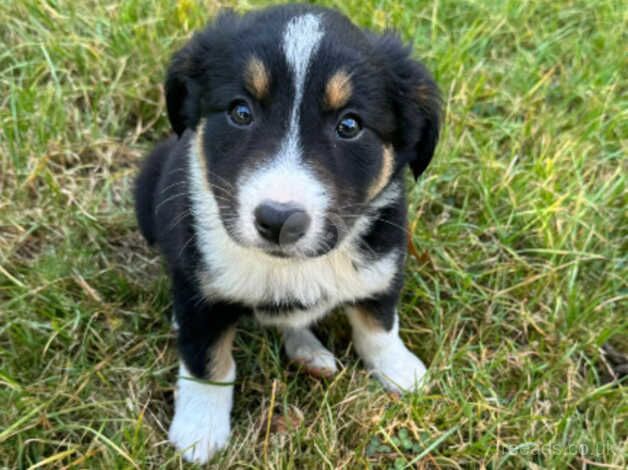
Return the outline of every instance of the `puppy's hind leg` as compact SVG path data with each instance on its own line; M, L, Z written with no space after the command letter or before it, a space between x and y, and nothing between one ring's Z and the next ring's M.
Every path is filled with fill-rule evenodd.
M309 328L298 328L284 327L282 330L285 350L287 355L290 360L302 366L306 372L316 377L332 377L337 371L336 359L332 353L323 346Z

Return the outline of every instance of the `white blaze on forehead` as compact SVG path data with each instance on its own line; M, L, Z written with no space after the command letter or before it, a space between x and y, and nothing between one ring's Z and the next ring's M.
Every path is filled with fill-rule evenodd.
M323 31L321 27L321 15L316 15L311 13L292 18L288 23L284 31L283 38L283 49L289 64L296 72L303 76L311 57L316 51L323 36Z
M285 29L283 36L283 49L287 63L293 74L295 90L293 105L290 118L289 137L288 141L294 140L293 145L299 147L298 126L305 82L307 71L312 58L317 50L324 34L322 28L320 15L307 14L290 20Z

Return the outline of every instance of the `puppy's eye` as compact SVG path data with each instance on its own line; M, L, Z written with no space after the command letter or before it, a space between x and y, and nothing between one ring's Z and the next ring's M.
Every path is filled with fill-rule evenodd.
M231 106L228 113L230 119L235 125L240 126L247 126L251 124L253 120L253 115L252 111L247 103L243 101L235 101Z
M356 137L361 133L362 128L357 116L349 114L342 117L336 127L336 131L338 136L343 139L351 139Z

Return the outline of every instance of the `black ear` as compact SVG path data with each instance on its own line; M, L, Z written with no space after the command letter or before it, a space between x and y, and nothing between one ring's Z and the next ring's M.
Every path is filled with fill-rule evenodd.
M411 58L411 47L403 45L396 34L387 33L375 38L375 44L387 74L389 95L392 102L396 122L394 143L398 154L410 167L416 180L430 164L438 141L441 123L442 105L439 89L431 75L422 63Z
M203 31L195 34L186 45L173 56L167 74L165 85L167 112L173 130L179 136L188 128L195 128L201 118L201 101L205 95L211 92L213 72L220 68L219 63L225 56L230 54L229 45L233 42L231 38L237 29L239 17L230 10L224 10Z
M194 37L189 44L175 54L171 62L169 67L165 84L165 91L168 117L170 121L173 131L179 136L184 132L186 128L193 127L198 123L199 117L200 100L198 86L193 78L194 72L195 62L193 54L196 48L194 42L198 38Z

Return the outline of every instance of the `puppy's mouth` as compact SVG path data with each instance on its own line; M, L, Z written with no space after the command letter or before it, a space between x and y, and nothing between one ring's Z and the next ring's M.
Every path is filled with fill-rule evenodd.
M279 249L270 249L268 250L264 250L265 252L271 256L279 258L288 258L293 257L289 254L284 251Z
M313 249L300 249L293 247L280 247L256 246L255 248L272 257L282 259L304 259L315 258L326 255L336 247L335 245L324 244L326 245L319 246Z
M252 244L243 244L246 246L258 250L271 257L281 259L306 259L315 258L326 255L337 247L337 237L333 231L329 233L322 235L322 240L317 243L312 247L304 247L290 244L284 245L271 244L263 241Z

